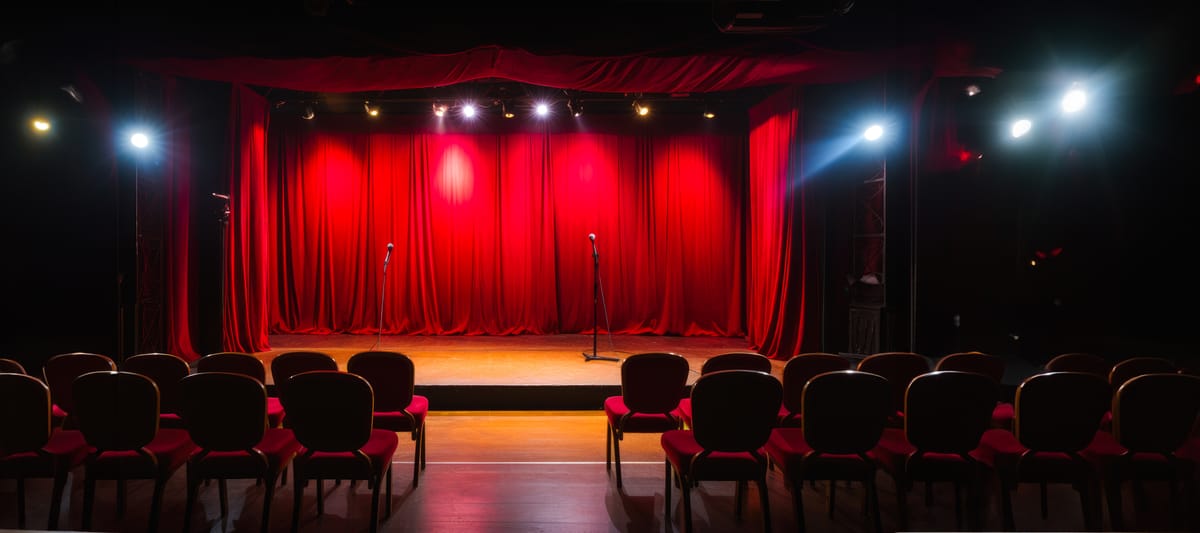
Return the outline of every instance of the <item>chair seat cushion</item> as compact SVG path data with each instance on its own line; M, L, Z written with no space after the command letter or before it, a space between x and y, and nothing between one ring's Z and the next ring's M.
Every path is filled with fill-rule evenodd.
M160 476L165 479L176 469L184 464L195 447L186 430L176 429L160 429L153 440L144 447L157 458L157 469L140 454L135 451L107 451L94 458L88 466L89 473L98 478L109 479L120 477L135 479L140 478L145 479ZM95 451L95 448L90 448L89 452Z
M606 399L604 405L604 410L607 416L609 424L626 433L659 433L678 428L680 414L678 407L669 414L653 413L637 413L625 418L631 411L625 404L622 396L614 396ZM620 424L624 418L624 425Z
M681 399L677 410L683 423L690 428L692 424L692 407L690 397Z
M781 405L778 413L779 427L792 427L797 428L801 427L801 420L800 413L791 411L785 406Z
M427 397L415 395L409 405L405 410L412 418L400 411L375 411L373 426L378 429L384 429L395 432L414 431L423 425L428 413L429 405Z
M1002 429L1011 429L1014 416L1014 408L1013 404L1005 402L999 402L993 410L992 419L992 427Z
M1069 454L1060 452L1038 452L1024 455L1028 449L1020 443L1012 433L1004 430L994 429L985 432L980 445L993 456L993 464L997 472L1005 479L1010 481L1031 480L1042 480L1054 482L1069 482L1090 477L1099 465L1098 457L1121 453L1121 449L1110 433L1098 431L1090 444L1078 454L1084 461L1074 460Z
M191 454L192 465L202 477L239 478L259 478L267 472L260 459L246 451L213 451L200 458L201 450L197 450ZM290 429L268 428L256 448L266 456L271 472L277 472L287 465L301 448Z
M303 457L308 452L302 446L295 461L296 470L302 470L304 478L343 479L369 479L373 476L382 476L386 471L399 444L399 440L395 432L383 429L373 429L368 441L361 449L370 460L371 465L367 465L353 452L313 452L311 456Z
M991 467L992 455L979 446L966 454L978 463L973 463L957 454L927 452L908 458L918 450L905 438L903 430L890 428L885 430L876 451L880 466L895 477L902 477L907 479L933 481L962 479L977 473L978 469Z
M68 415L68 413L56 404L52 404L51 409L52 423L55 425L59 425Z
M186 425L181 416L175 413L161 413L159 421L160 425L160 428L181 429L186 429Z
M811 454L815 451L804 439L803 430L798 428L778 428L773 430L765 448L775 464L779 466L785 475L793 480L826 479L863 480L873 478L876 470L877 451L873 449L865 453L868 460L854 454Z
M34 452L23 452L0 457L0 477L52 477L55 472L73 469L82 463L89 452L89 448L80 431L66 430L53 432L42 450L45 454Z
M275 397L267 397L267 408L268 426L274 428L281 427L285 412L279 398Z
M757 460L750 452L726 452L714 451L702 459L693 461L704 449L695 439L692 430L670 430L662 434L660 441L667 458L680 474L694 479L713 480L734 480L753 479L764 474L767 466L765 452L760 449Z

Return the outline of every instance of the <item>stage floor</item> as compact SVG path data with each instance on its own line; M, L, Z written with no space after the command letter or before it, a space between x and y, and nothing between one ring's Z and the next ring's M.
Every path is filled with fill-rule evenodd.
M554 335L480 336L384 336L376 349L403 352L414 360L417 385L432 386L464 385L573 386L589 385L620 386L620 361L585 360L583 353L592 351L592 335L563 334ZM623 359L631 354L654 351L675 352L687 358L692 370L690 382L694 380L706 359L719 353L752 349L744 337L693 337L638 335L603 335L598 338L599 355ZM268 383L270 361L278 354L289 351L312 350L328 353L337 360L343 371L348 358L355 353L372 349L378 339L375 335L274 335L270 337L271 350L257 353L268 368ZM775 361L775 375L780 376L784 362Z

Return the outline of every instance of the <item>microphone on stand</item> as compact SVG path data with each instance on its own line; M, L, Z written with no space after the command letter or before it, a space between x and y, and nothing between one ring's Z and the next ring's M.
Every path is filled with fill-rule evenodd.
M596 234L592 233L588 233L588 237L592 244L593 249L593 253L594 259L598 259L598 251L595 245Z
M371 351L381 344L382 337L382 332L384 305L386 301L386 279L387 267L390 260L390 256L394 247L393 243L387 243L387 253L383 265L383 274L379 310L379 320L377 332L377 342L372 346Z
M387 246L387 254L386 254L383 267L385 272L386 272L387 267L390 260L390 256L394 247L393 243L388 243Z

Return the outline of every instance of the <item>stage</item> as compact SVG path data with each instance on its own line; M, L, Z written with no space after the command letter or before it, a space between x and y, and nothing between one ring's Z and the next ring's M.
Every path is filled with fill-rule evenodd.
M417 393L430 397L431 410L601 410L603 398L620 393L620 361L586 360L582 353L592 351L593 336L579 334L495 336L385 336L340 335L275 335L270 337L272 350L256 353L268 368L268 386L274 385L269 370L271 360L278 354L290 351L321 351L334 357L342 370L353 353L375 349L401 352L412 358L415 364ZM752 350L743 337L695 337L636 335L602 335L598 337L598 354L620 360L635 353L661 351L678 353L688 360L691 370L689 383L699 376L700 368L709 357L723 352ZM780 377L784 361L775 361L773 374Z

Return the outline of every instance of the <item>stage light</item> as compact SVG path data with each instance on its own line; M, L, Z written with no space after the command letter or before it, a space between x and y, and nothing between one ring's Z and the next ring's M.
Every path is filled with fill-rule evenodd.
M462 106L461 111L462 115L467 118L473 118L476 113L476 109L474 105L469 103Z
M35 132L42 134L48 132L51 128L51 123L46 119L40 117L32 120L31 125Z
M964 89L968 97L972 97L982 92L980 86L976 84L970 84Z
M1027 119L1020 119L1012 123L1010 132L1013 138L1019 138L1030 132L1032 128L1032 122Z
M311 105L305 107L304 115L301 115L301 118L305 120L313 120L315 116L315 113Z
M367 102L364 102L364 110L369 116L373 117L377 117L379 114L379 110L378 106L371 106L368 100Z
M580 117L583 112L583 107L581 102L578 99L572 98L568 100L567 105L568 109L574 117Z
M1061 102L1061 106L1063 111L1068 114L1077 112L1083 109L1087 103L1087 93L1080 88L1074 87L1065 94Z
M633 106L637 115L642 116L647 116L650 112L649 105L639 100L634 100Z
M433 113L437 117L444 117L447 111L447 107L445 104L435 103L432 106Z
M711 119L715 118L716 114L708 110L707 110L703 112L703 117L707 119Z
M875 141L881 138L884 132L883 127L877 124L873 124L866 129L863 134L864 139L871 141Z
M548 116L549 112L549 106L545 103L537 103L535 107L535 113L540 117L544 117Z
M515 114L508 110L506 102L502 102L501 104L503 117L507 119L511 119L515 117Z
M135 147L139 149L145 149L149 144L149 140L148 136L144 133L140 132L136 132L131 135L130 139L130 143Z

